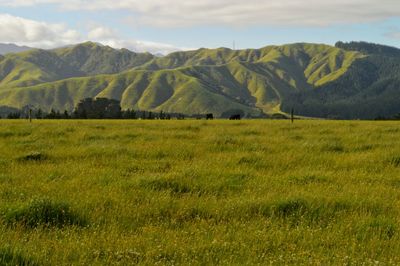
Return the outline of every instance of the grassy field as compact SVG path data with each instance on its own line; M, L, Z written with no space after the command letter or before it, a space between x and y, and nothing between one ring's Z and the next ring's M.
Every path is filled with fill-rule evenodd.
M396 122L297 121L292 125L287 121L34 121L31 125L26 121L0 120L0 264L50 265L179 264L227 264L231 265L256 264L400 264L400 124Z

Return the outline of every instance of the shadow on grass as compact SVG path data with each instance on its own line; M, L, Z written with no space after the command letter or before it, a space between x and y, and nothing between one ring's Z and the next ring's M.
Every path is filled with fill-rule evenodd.
M380 205L376 203L366 202L355 202L347 200L327 200L311 201L301 198L294 198L292 199L284 199L279 201L271 202L252 203L244 205L240 208L237 208L237 213L242 213L243 217L251 218L259 216L271 219L279 219L294 225L302 224L311 225L326 226L330 223L335 221L339 217L353 215L368 215L377 216L392 212L389 207Z
M244 174L230 174L220 178L215 178L215 182L199 182L195 179L183 178L162 178L146 180L140 180L139 187L154 191L166 191L176 196L185 194L189 194L197 196L209 195L218 196L227 195L231 192L237 192L241 190L245 184L251 177Z
M289 179L289 183L293 184L302 185L315 184L326 183L329 181L327 177L323 176L313 175L306 175L302 176L290 176Z
M329 143L323 146L321 149L322 153L323 152L340 153L345 152L345 148L344 147L341 143L337 142L332 142L334 143Z

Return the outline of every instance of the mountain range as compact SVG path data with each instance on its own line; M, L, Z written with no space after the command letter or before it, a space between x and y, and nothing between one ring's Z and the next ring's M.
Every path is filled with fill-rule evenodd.
M124 49L115 49L95 43L89 42L73 46L51 50L34 49L0 56L0 106L20 108L29 104L47 110L54 109L71 111L81 99L89 97L104 97L119 100L123 109L131 109L192 114L213 113L217 116L230 110L240 110L250 117L287 113L293 108L298 116L350 119L371 119L381 116L390 117L400 113L400 50L392 47L361 42L344 43L339 41L335 46L320 44L299 43L279 46L269 46L258 49L234 50L224 48L177 52L161 57L146 53L137 53Z
M10 53L16 53L25 51L33 49L33 48L25 46L20 46L13 44L8 44L0 43L0 55L4 55Z

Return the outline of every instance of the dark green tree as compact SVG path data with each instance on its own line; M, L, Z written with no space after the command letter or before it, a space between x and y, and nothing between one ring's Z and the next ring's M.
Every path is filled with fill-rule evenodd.
M38 119L42 119L43 117L43 112L41 108L38 108L36 112L35 117Z
M76 107L74 112L77 118L84 119L88 118L89 119L105 119L103 118L111 119L115 119L122 118L122 114L120 104L120 102L116 100L104 98L97 98L93 99L91 98L87 98L80 101Z
M70 119L71 117L66 109L63 114L63 119Z

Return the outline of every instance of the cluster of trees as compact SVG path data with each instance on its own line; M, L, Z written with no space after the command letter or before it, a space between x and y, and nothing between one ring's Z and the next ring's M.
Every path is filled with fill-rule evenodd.
M52 108L50 112L46 112L39 108L38 109L32 108L27 109L27 107L24 107L23 109L8 113L5 117L5 118L10 119L21 119L25 118L26 119L30 118L43 119L68 119L72 118L72 114L65 110L62 114L60 111L56 111Z
M400 50L397 48L384 45L377 44L365 42L349 42L347 43L339 41L334 45L338 48L345 49L343 50L357 51L361 52L365 54L376 54L390 56L400 56Z
M122 113L121 109L120 102L116 100L104 98L98 98L94 99L90 98L87 98L80 101L77 105L74 111L74 117L82 119L105 119L122 118Z
M380 121L398 120L400 120L400 113L394 116L389 117L381 116L377 116L375 119L375 120Z
M122 110L119 101L111 99L103 98L98 98L94 99L90 98L87 98L80 101L77 105L72 115L73 118L82 119L151 119L183 119L186 117L182 114L176 113L166 113L162 111L158 112L145 111L126 109L128 110Z

